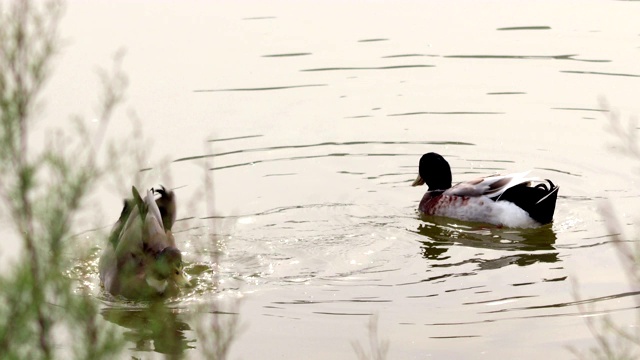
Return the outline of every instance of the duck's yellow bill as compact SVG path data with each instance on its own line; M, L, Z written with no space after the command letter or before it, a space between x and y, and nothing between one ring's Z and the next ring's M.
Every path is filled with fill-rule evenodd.
M416 179L412 184L412 186L420 186L425 184L425 182L421 177L419 174Z
M183 270L182 270L177 274L173 275L173 279L178 286L186 287L190 287L191 285L190 279L189 279L188 275L185 274Z

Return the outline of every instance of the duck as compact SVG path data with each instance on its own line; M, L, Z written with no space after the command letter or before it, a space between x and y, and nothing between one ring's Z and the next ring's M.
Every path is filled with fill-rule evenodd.
M150 188L143 198L134 185L132 189L132 198L126 199L119 217L113 227L98 263L100 282L105 290L115 296L119 295L129 299L146 299L176 295L180 287L191 285L184 271L181 251L176 247L175 240L171 229L176 219L176 200L173 192L160 185L159 189Z
M488 223L502 227L517 228L532 228L541 226L552 222L559 188L550 180L543 181L535 177L529 177L529 171L505 175L494 175L463 182L452 186L452 175L450 165L441 155L434 152L425 153L420 159L418 175L412 186L428 185L428 189L419 203L418 210L421 214L452 218L465 221Z

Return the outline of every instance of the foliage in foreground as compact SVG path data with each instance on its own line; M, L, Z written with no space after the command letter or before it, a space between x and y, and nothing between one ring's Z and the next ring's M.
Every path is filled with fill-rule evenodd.
M124 345L113 330L97 325L98 308L95 300L86 294L75 294L73 281L63 274L70 267L65 251L69 246L70 235L74 222L90 188L101 175L102 169L97 160L103 134L110 115L119 102L126 81L118 70L105 78L100 117L102 125L93 133L79 125L74 138L68 138L62 134L54 134L41 152L34 152L31 136L38 107L38 98L50 73L50 64L58 49L58 24L63 10L60 3L33 4L28 1L15 1L6 8L0 3L0 179L0 192L2 216L9 217L12 227L6 231L19 240L20 253L8 272L0 277L0 352L5 358L24 359L48 359L71 356L62 352L73 352L73 357L91 359L107 358ZM58 342L74 339L71 347L61 350Z
M60 132L50 135L43 150L36 152L32 143L33 129L38 113L38 100L51 71L51 63L59 49L58 25L62 14L62 4L55 1L40 3L23 0L15 0L7 6L0 1L0 216L11 224L3 235L18 240L19 255L0 276L0 357L10 359L44 359L67 358L86 359L117 358L126 345L121 329L108 323L111 322L128 327L131 313L142 315L146 333L151 334L157 350L169 358L181 358L185 349L192 348L187 340L175 331L190 327L179 321L174 311L161 303L147 304L140 313L126 307L99 309L97 300L85 290L80 289L68 275L76 259L89 257L89 249L80 249L72 233L91 190L104 176L117 177L124 183L131 177L139 183L139 175L123 177L121 173L129 170L116 167L126 154L138 166L145 153L124 143L112 145L105 154L103 140L110 118L123 99L127 81L117 56L113 71L99 73L103 84L98 113L99 125L95 130L85 129L80 118L75 120L76 131L70 135ZM234 315L224 322L218 314L222 312L214 304L204 304L187 316L197 322L196 335L201 344L198 349L206 358L225 359L236 334L238 317ZM205 171L204 192L213 188L209 171ZM138 133L133 133L134 143L147 145ZM206 322L196 318L202 313L212 314ZM213 202L206 193L208 207ZM217 266L220 259L216 257L212 260ZM215 236L209 234L210 240L215 243Z
M589 316L585 317L586 324L594 339L595 343L586 353L573 348L570 349L577 358L584 358L605 359L610 360L637 359L640 354L640 333L635 329L640 322L640 313L635 309L636 322L633 326L617 324L608 314L596 318ZM613 209L611 203L603 203L600 207L600 212L605 222L611 242L615 247L619 258L627 277L628 282L633 288L640 289L640 243L636 240L625 240L623 228L617 214ZM640 149L637 134L637 121L633 119L629 120L626 127L618 112L612 110L606 102L602 99L601 107L608 110L609 130L617 140L617 149L623 155L628 157L635 163L640 165ZM598 313L594 308L582 304L579 308L580 312L584 315ZM640 308L640 301L636 298L636 309Z

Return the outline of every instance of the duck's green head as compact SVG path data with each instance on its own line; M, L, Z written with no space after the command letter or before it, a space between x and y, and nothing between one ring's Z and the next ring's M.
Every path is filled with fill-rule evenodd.
M426 183L430 191L433 190L445 190L451 187L452 183L452 178L451 169L447 161L440 155L432 152L431 152L423 155L420 160L419 165L419 174L415 181L412 184L412 186L418 186Z
M189 279L184 272L181 254L180 250L172 246L168 246L157 254L154 262L151 276L157 281L166 281L170 280L179 286L186 286L190 285Z

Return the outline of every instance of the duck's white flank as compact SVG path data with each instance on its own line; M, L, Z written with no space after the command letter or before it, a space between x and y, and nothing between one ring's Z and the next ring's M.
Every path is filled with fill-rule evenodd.
M500 226L519 228L533 228L542 225L531 218L528 213L513 203L506 201L494 201L485 196L473 197L466 197L442 195L442 197L429 213L433 215L442 216L468 221L482 222L494 224Z

